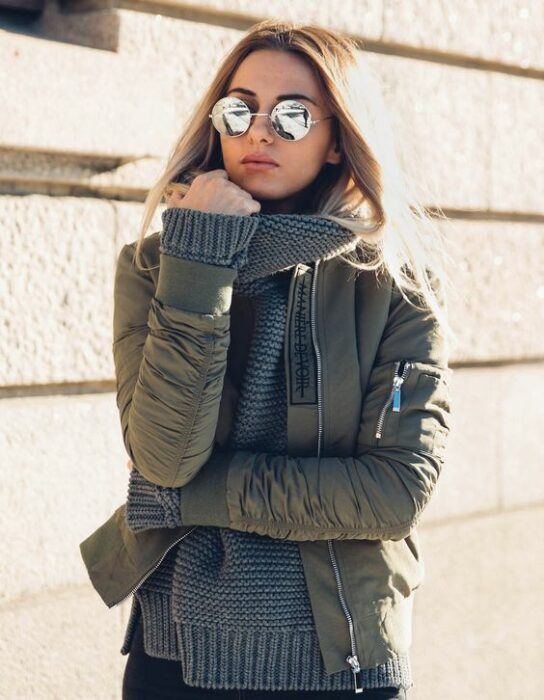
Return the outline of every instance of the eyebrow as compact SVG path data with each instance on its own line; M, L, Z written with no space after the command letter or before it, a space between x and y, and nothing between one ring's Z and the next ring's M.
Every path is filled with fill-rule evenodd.
M304 94L300 93L290 93L286 94L281 94L276 97L277 100L292 99L304 99L308 101L317 106L320 106L314 99ZM226 95L228 95L232 92L240 92L249 96L257 97L256 93L248 89L240 87L234 87L227 91Z

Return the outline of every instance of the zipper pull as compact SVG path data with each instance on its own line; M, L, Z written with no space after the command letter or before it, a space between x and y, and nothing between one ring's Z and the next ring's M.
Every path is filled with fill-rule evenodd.
M401 404L401 387L404 382L403 376L395 376L393 380L393 403L392 412L399 412Z
M346 660L351 667L354 679L355 691L356 694L363 692L364 688L361 681L361 671L360 666L357 655L347 655Z

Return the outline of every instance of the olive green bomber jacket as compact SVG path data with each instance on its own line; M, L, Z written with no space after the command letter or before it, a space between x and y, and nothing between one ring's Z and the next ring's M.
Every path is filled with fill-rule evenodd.
M248 300L232 294L235 270L158 254L158 232L144 240L144 264L160 268L144 273L133 266L134 243L122 248L116 269L113 348L117 382L117 400L126 450L142 475L157 485L180 487L183 527L133 533L126 527L123 505L79 546L93 584L107 605L117 605L155 569L170 548L198 525L228 527L298 541L320 643L327 672L378 664L409 647L412 598L424 575L415 526L435 487L444 459L450 412L447 347L435 320L407 302L389 280L367 271L356 276L340 258L293 267L286 325L285 360L288 406L288 456L228 449L227 443L252 327L252 308Z

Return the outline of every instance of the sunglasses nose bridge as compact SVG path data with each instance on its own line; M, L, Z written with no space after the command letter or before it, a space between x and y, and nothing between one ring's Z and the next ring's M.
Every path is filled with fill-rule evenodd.
M271 113L266 112L262 113L252 112L249 117L249 121L245 132L243 132L247 134L250 129L253 125L256 117L261 116L266 117L266 124L269 132L275 133L275 128L274 130L272 120Z

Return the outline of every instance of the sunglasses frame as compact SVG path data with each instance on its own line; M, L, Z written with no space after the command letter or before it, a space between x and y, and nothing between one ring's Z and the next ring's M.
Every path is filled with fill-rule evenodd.
M290 99L282 100L275 105L270 113L264 113L252 112L248 104L240 98L232 96L225 96L234 101L241 103L247 107L249 116L249 122L245 130L239 134L234 135L230 134L225 134L218 130L213 121L213 111L219 101L225 99L225 97L219 99L214 105L212 109L212 114L207 115L212 119L212 125L221 136L225 136L231 138L237 138L247 133L251 125L253 116L267 116L270 127L278 137L289 142L294 142L299 141L306 137L314 125L322 121L335 117L332 115L318 119L312 119L312 114L309 108L299 101ZM288 139L284 137L275 129L272 116L275 110L284 103L292 103L301 107L307 111L310 117L309 126L305 134L298 139Z

